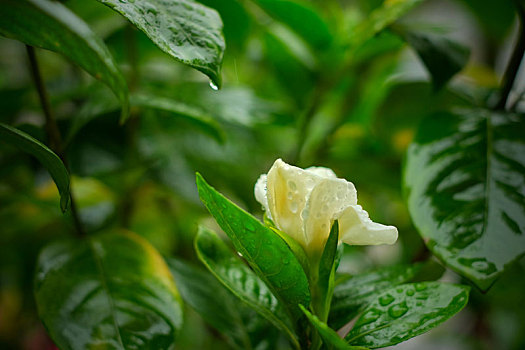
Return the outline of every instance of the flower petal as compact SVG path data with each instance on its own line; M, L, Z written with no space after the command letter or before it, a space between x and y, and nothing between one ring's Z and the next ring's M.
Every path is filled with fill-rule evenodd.
M323 178L337 178L337 177L333 170L329 168L323 167L309 167L304 170L312 174L319 176Z
M336 218L337 214L342 212L348 205L357 205L357 193L355 187L352 183L342 179L329 177L325 177L313 189L309 197L305 208L302 214L305 226L306 240L307 245L314 247L320 247L321 250L329 234L331 225Z
M340 239L344 242L351 245L368 245L391 244L396 242L398 235L397 227L392 226L388 226L373 222L369 217L368 213L359 205L352 205L347 208L339 215Z
M267 190L268 206L274 222L280 230L286 233L300 243L304 245L305 241L305 236L301 214L305 206L309 194L316 184L323 180L319 176L309 173L302 169L284 163L281 159L277 159L268 173L267 180Z
M270 216L271 216L268 205L267 190L267 176L266 174L262 174L258 179L254 188L254 194L256 199L264 208L267 215L271 218Z

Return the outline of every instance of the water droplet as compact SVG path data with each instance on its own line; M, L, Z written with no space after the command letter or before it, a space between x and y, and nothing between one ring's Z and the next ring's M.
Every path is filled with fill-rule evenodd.
M217 85L212 81L211 80L209 84L212 89L216 91L219 89Z
M295 214L296 212L297 214L298 208L298 203L296 201L292 201L291 203L290 201L289 207L291 212Z
M390 304L394 301L394 296L393 298L390 294L386 294L386 295L380 297L379 300L380 305L385 306L389 305Z
M255 231L255 227L253 223L248 221L245 224L245 229L250 232L254 232Z
M388 313L391 317L396 318L398 318L404 315L408 310L408 308L405 302L404 302L394 305L388 309Z
M238 252L236 253L242 258L243 257L242 253Z
M478 270L484 270L488 268L488 263L485 261L474 261L472 264L472 268Z
M287 195L288 200L291 200L293 197L293 193L292 192L288 192Z
M423 283L416 283L415 286L416 291L423 291L423 290L427 289L427 285L426 285Z
M413 296L415 293L416 292L412 289L410 289L406 291L406 295L409 296Z
M297 187L296 183L293 181L288 181L288 185L289 187L292 191L296 191Z
M381 313L379 310L375 309L371 309L362 316L360 320L360 324L363 325L371 323L375 321L380 317Z

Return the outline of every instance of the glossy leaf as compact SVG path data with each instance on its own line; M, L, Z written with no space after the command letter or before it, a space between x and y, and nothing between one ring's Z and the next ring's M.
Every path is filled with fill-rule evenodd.
M199 258L216 278L236 296L285 333L294 344L296 348L300 347L287 318L284 314L280 304L263 281L226 246L215 233L205 228L201 227L195 241L195 247Z
M400 32L402 36L407 42L417 53L431 75L433 84L436 90L441 89L456 73L460 72L467 63L470 55L470 52L468 48L443 36L426 33L420 33L404 30Z
M468 303L469 287L460 285L447 284L436 282L421 282L423 283L407 284L392 288L380 294L363 312L345 339L349 344L364 346L371 348L379 348L394 345L426 332L445 321L460 311Z
M424 1L425 0L386 0L381 7L376 9L361 23L355 29L350 38L350 42L353 47L358 47L392 24L404 15L410 10Z
M345 281L338 284L335 288L329 318L329 323L332 328L338 329L353 319L368 303L373 298L379 293L389 288L408 281L415 276L420 267L419 265L395 265L364 273L350 277Z
M430 250L451 268L473 281L480 289L488 289L498 276L505 270L506 266L525 253L525 141L522 136L525 125L523 115L497 113L484 110L465 110L437 113L424 120L413 143L408 150L404 180L410 213L417 228Z
M148 36L159 48L177 60L194 68L209 76L215 86L220 87L221 83L220 69L225 46L222 30L223 25L219 15L216 11L192 0L143 0L139 1L103 0L98 0L122 15Z
M247 329L244 325L241 313L242 308L238 304L236 297L221 285L214 276L195 266L187 262L172 258L167 261L183 300L201 315L203 319L227 337L230 342L238 349L248 349L252 347Z
M60 53L111 88L122 104L122 121L129 115L128 89L124 78L108 49L100 38L95 35L84 21L59 2L47 0L4 0L2 4L2 10L0 14L0 34L23 42L29 45L42 48Z
M318 280L318 288L320 292L320 297L323 305L322 306L323 314L317 314L322 320L326 321L328 317L328 313L332 298L335 281L336 259L338 250L339 234L339 225L337 219L332 226L319 263Z
M197 173L197 185L200 198L217 222L229 237L237 250L246 260L258 275L266 284L294 319L298 319L302 314L298 304L308 306L310 302L310 295L307 277L298 261L283 239L252 216L231 202L204 181L201 175Z
M325 323L321 321L318 317L310 313L308 310L301 306L301 308L305 314L312 325L314 326L321 336L326 346L338 350L366 350L367 348L362 347L358 346L354 346L350 345L344 340L332 329Z
M8 143L36 157L49 172L57 187L61 196L60 205L63 212L67 211L70 195L70 180L68 171L60 158L50 149L39 141L27 134L13 127L0 123L0 140Z
M54 342L62 349L98 349L102 348L123 349L142 348L173 349L176 334L182 323L182 311L180 298L169 270L161 256L148 242L136 235L128 232L101 234L84 239L55 242L44 248L39 257L35 276L35 294L39 315Z

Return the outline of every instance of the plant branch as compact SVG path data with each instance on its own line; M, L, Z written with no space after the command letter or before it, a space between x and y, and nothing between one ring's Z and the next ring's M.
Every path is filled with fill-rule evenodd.
M69 168L65 157L61 134L52 112L46 87L43 81L34 47L26 45L32 77L36 87L45 118L45 128L49 141L50 147L62 160L69 172ZM79 236L84 236L85 232L83 228L77 208L75 199L72 192L70 190L70 200L71 212L73 219L76 232Z
M502 81L502 87L499 99L494 107L495 110L504 110L506 106L507 102L521 64L521 62L525 53L525 10L521 5L517 4L518 8L519 28L518 38L512 54L504 74Z

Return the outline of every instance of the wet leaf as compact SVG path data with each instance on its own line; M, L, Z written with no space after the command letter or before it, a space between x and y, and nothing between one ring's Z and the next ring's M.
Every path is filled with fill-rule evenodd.
M172 349L175 341L177 332L182 323L182 307L179 296L169 269L160 255L148 242L136 235L128 232L98 234L82 240L72 240L55 242L44 248L39 257L36 270L35 285L35 296L39 315L53 340L61 349L98 349L102 348L123 349L141 348Z
M465 109L452 112L437 113L424 120L413 143L408 150L404 180L410 213L420 234L425 240L428 248L448 266L471 280L482 289L488 289L510 263L525 253L525 143L523 136L525 125L523 115L498 113L480 109Z
M209 76L215 86L220 87L221 83L220 69L225 46L222 30L223 25L220 17L216 11L192 0L142 0L138 1L128 0L98 0L122 15L148 36L159 48L177 60L194 68Z
M460 285L447 284L436 282L421 282L423 283L407 284L389 289L380 294L363 312L345 339L349 344L364 346L371 348L379 348L394 345L426 332L445 321L463 309L468 301L469 287Z

